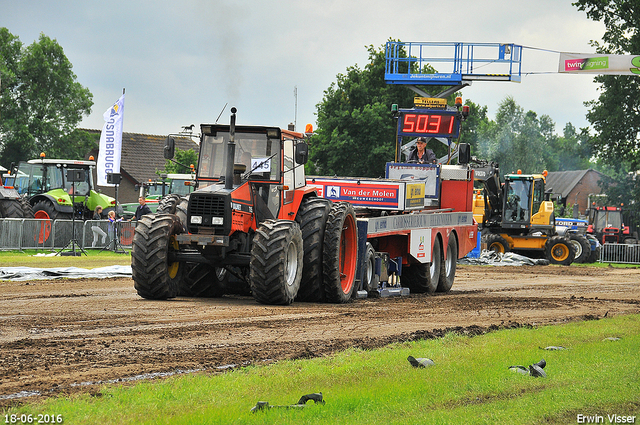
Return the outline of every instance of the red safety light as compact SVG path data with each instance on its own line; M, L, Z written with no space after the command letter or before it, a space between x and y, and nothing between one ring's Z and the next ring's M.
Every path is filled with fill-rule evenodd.
M313 133L313 125L309 123L310 124L306 124L305 129L305 133Z
M522 170L520 169L518 169L517 172L517 174L522 174Z

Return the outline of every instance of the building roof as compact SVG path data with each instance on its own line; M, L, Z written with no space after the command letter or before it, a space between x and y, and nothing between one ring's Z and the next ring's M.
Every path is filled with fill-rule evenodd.
M565 171L549 172L546 181L546 187L551 189L553 194L562 196L562 198L566 198L570 193L580 182L587 173L592 172L603 176L603 174L593 169L589 169L585 170L579 170Z
M157 178L156 170L163 170L165 166L166 161L164 157L164 147L166 136L144 134L123 132L122 139L121 164L121 174L128 176L133 179L137 183ZM199 149L198 144L188 137L175 137L175 144L177 149L184 150L194 149L197 153ZM92 133L96 133L100 134L101 130L84 130ZM96 158L98 149L96 148L95 152Z

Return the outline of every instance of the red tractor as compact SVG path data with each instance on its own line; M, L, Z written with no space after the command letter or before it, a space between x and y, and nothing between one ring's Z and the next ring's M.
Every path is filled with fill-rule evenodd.
M309 153L304 134L273 127L235 125L236 109L232 108L231 125L201 124L200 151L196 177L198 189L183 197L173 197L159 206L157 214L143 216L136 227L132 251L132 275L138 295L148 299L165 299L177 296L215 297L230 293L251 294L259 303L288 305L295 300L318 302L343 303L355 297L405 295L414 292L448 292L453 284L457 260L475 248L477 229L471 208L473 173L464 154L458 165L440 164L387 164L387 179L306 177L304 167ZM165 148L165 158L172 158L174 144L169 136ZM462 116L455 115L456 132Z
M631 232L630 227L624 224L623 219L623 211L622 206L618 207L604 206L596 206L594 202L591 208L588 209L588 224L587 233L592 234L597 238L600 243L618 243L633 244L638 243L638 236L636 232Z

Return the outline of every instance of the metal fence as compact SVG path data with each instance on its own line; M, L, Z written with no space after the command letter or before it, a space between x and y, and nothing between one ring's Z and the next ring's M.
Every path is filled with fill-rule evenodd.
M115 228L106 220L97 221L93 220L84 221L58 220L24 219L5 218L0 220L0 250L46 249L48 250L63 249L75 241L76 245L84 249L91 248L101 249L106 248L115 249L119 247L130 248L132 243L135 229L135 223L129 222L115 222ZM75 239L74 236L74 222L75 224Z
M601 245L600 256L599 262L610 263L640 264L640 244L621 244L608 243Z

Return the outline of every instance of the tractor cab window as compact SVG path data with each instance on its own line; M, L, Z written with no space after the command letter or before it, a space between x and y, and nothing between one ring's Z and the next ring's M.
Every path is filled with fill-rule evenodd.
M42 192L43 188L43 180L44 168L38 164L34 164L30 169L29 183L28 188L28 195L36 194Z
M69 168L64 174L64 190L71 195L75 186L75 196L85 196L89 193L90 185L90 170L84 170L84 180L79 182L73 182L69 181L68 176L68 171L71 170L77 171L77 169L73 169Z
M527 180L514 180L505 182L506 192L504 214L504 222L529 222L530 218L530 200L531 186L532 182Z
M13 185L20 195L27 194L29 190L30 172L32 165L28 164L21 164L15 176L15 180L13 183Z
M180 179L179 179L173 179L170 184L170 189L169 193L177 194L183 196L185 196L189 194L192 190L193 185L192 187L184 184L188 181Z
M591 210L595 212L595 220L593 220L596 229L601 230L607 228L622 228L622 219L620 211Z
M544 185L543 180L539 179L534 181L533 197L532 210L532 214L535 214L539 212L541 205L544 200Z
M46 169L45 190L48 191L53 189L57 189L64 188L66 192L68 189L64 185L63 180L62 169L54 164L46 165ZM69 183L69 189L71 187Z
M236 146L234 164L245 164L249 179L279 181L281 169L280 160L280 139L269 139L265 133L245 133L235 132L235 139ZM201 144L198 171L200 177L207 178L224 179L226 172L226 151L229 134L225 132L219 132L215 135L206 135Z

